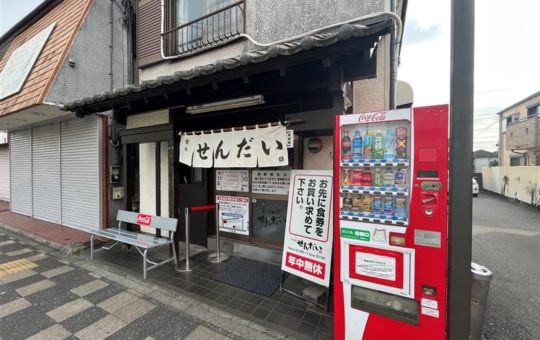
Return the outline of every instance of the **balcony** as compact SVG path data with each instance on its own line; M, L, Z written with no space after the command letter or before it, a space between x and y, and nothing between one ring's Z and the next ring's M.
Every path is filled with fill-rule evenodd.
M166 56L179 56L192 54L219 44L239 35L244 32L244 25L245 21L244 16L244 1L238 1L174 28L161 34L163 41L163 50Z
M506 135L506 150L531 150L540 149L540 114L536 114L516 121L507 126Z

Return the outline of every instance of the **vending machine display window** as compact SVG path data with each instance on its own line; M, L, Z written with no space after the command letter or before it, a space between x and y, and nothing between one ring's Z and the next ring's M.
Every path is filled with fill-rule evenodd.
M411 152L409 142L411 130L409 121L392 121L388 122L350 125L341 126L341 137L340 153L341 164L341 189L340 212L341 218L406 226L408 222L409 211L410 173L409 169Z

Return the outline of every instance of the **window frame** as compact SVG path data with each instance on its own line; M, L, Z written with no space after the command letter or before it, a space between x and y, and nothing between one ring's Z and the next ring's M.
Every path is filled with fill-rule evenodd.
M237 36L245 32L245 0L237 0L210 12L208 10L209 0L196 0L203 3L203 15L197 18L194 18L181 24L177 24L177 9L178 3L182 0L167 0L163 9L166 22L164 26L166 30L162 35L164 41L165 49L164 53L166 57L170 57L188 55L205 50L229 41L232 37ZM193 32L189 36L190 27L199 21L201 21L202 29L200 36L193 38ZM218 19L218 26L216 32L214 18L223 15L223 27L220 26L220 19ZM184 33L179 31L184 30L189 40L185 43L179 42L179 38ZM223 2L228 0L214 0L214 2ZM228 13L229 20L225 19ZM212 19L212 24L207 23ZM235 20L233 21L233 10ZM241 11L240 16L238 11Z

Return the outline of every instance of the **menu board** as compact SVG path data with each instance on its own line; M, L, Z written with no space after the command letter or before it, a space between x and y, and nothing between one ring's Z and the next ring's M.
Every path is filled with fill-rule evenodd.
M216 190L221 191L249 192L249 174L248 170L224 170L216 169Z
M285 232L282 265L282 270L329 288L333 241L332 196L333 171L296 170L291 173L293 177L291 185L291 191L289 195L286 228Z
M264 170L261 171L257 170L253 170L252 175L252 192L255 193L269 194L282 195L288 195L289 193L291 171L279 170L272 171Z

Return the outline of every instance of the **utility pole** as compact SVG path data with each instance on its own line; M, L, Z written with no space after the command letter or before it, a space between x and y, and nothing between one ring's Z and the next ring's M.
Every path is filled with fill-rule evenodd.
M475 0L451 0L451 74L450 97L450 196L449 219L449 234L448 295L448 340L460 340L469 339L470 333L471 260L472 246L472 196L471 189L473 165L472 158L474 101L474 40Z

